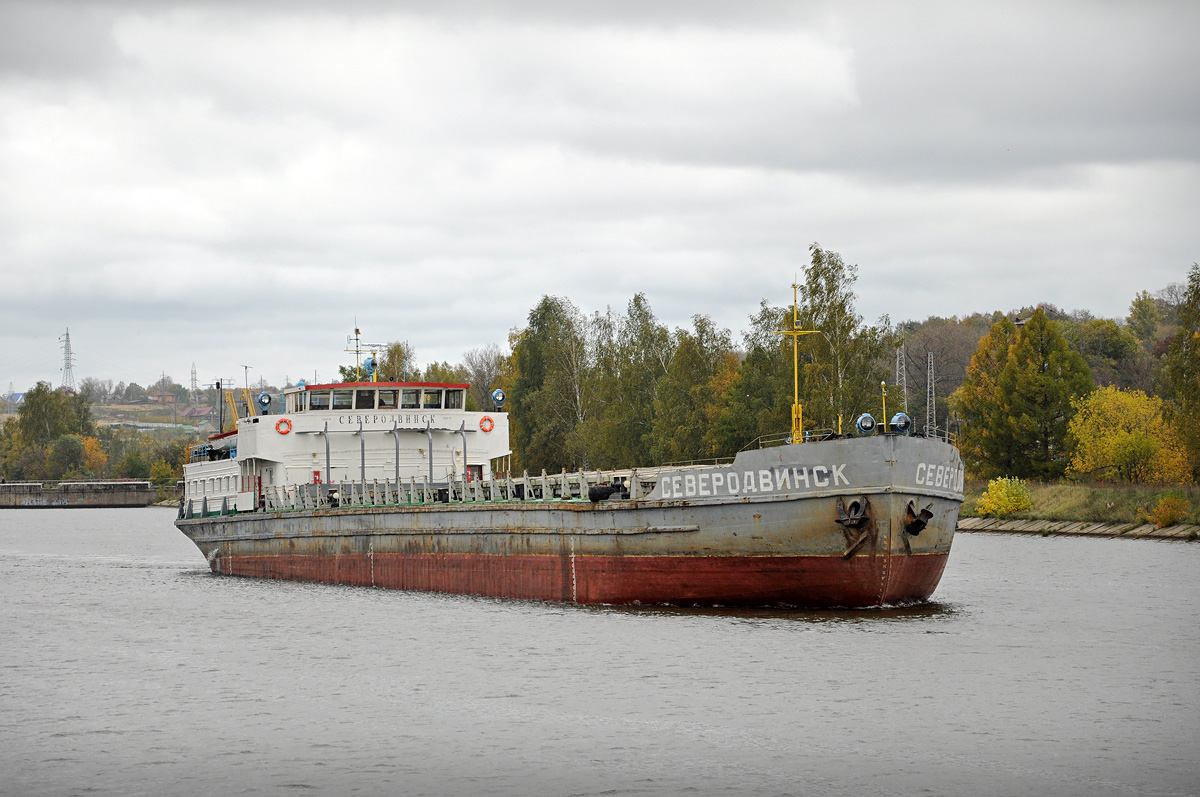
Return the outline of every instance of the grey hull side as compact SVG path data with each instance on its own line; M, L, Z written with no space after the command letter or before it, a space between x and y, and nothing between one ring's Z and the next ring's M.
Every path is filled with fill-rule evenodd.
M660 603L746 605L868 605L926 599L934 589L949 553L961 498L961 462L954 447L932 440L882 437L780 447L743 453L731 466L664 470L651 496L639 501L525 501L359 507L185 519L176 522L208 558L214 572L511 597L610 603ZM700 495L717 474L723 494ZM914 516L923 519L923 528L914 528Z

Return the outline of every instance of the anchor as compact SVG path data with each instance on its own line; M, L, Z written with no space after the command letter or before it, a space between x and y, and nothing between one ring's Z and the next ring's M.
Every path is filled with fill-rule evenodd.
M905 515L905 532L914 536L919 535L921 531L925 529L929 521L933 516L931 503L917 513L914 504L910 499L907 505Z
M848 508L843 498L839 497L836 504L838 515L837 522L843 526L843 532L848 546L842 555L847 560L854 556L858 550L868 539L871 535L872 529L868 523L857 535L853 533L864 520L868 520L867 511L870 504L865 497L852 501Z

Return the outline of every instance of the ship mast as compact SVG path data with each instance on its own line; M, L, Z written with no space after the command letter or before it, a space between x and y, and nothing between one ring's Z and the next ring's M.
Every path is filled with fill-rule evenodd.
M351 336L347 336L347 345L346 352L352 352L356 354L355 381L361 381L361 354L362 350L360 346L360 331L357 325L357 321L355 318L355 323L353 341L354 349L349 348L351 341Z
M819 330L801 330L798 315L798 285L793 283L793 321L791 330L775 330L779 334L791 336L793 344L794 401L791 413L792 422L791 435L791 443L798 443L803 442L803 413L802 406L799 400L798 383L798 336L819 332Z

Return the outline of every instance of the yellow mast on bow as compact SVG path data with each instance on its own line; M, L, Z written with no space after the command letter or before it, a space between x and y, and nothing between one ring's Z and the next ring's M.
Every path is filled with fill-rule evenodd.
M799 400L798 383L798 338L803 335L816 333L820 330L801 330L798 315L798 285L793 283L793 321L791 330L776 330L775 333L791 336L793 344L794 401L791 413L792 422L791 435L791 443L797 443L803 442L803 409Z

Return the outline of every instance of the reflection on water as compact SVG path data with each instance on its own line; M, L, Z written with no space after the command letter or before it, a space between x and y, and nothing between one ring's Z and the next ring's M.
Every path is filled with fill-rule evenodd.
M848 611L587 607L212 576L199 552L172 527L170 510L20 510L0 513L0 795L257 793L552 794L970 794L1198 794L1200 626L1192 616L1199 597L1200 544L960 534L935 601L914 606Z
M902 606L871 607L862 609L813 609L689 607L657 606L628 606L578 607L584 609L652 616L709 617L728 619L757 621L770 620L815 624L834 623L882 623L886 622L924 620L953 615L955 609L951 605L931 600L925 602Z

